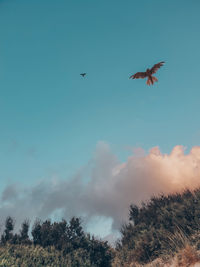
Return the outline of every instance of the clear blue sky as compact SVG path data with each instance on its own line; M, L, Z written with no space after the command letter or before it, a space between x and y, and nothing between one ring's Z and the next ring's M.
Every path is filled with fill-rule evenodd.
M0 183L1 187L11 181L20 182L24 184L34 183L38 179L51 177L55 174L62 178L68 177L82 166L86 164L91 157L99 140L109 143L121 160L125 160L129 152L124 148L141 146L146 150L154 146L160 146L161 150L167 153L177 144L189 147L200 144L200 20L200 0L170 0L166 1L154 0L128 0L124 1L112 0L97 1L93 0L16 0L0 0L0 166ZM143 80L128 80L129 76L138 71L142 71L163 59L167 64L157 72L158 83L149 88ZM84 79L79 76L80 72L87 72L88 76Z

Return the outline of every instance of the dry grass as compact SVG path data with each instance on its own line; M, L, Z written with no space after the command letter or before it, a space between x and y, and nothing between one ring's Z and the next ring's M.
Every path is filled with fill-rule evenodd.
M178 228L176 233L172 235L171 234L168 236L169 244L168 242L169 247L169 251L164 251L162 255L160 257L149 263L144 265L138 264L140 263L132 262L131 260L127 263L122 264L119 259L115 258L115 262L113 263L113 267L200 267L200 251L197 250L196 246L191 243L190 238L179 229ZM131 259L130 255L128 259Z
M189 244L186 244L186 246L178 251L173 258L166 260L159 258L152 262L143 266L143 267L200 267L200 253L196 250L197 249ZM141 264L140 267L142 267L142 266Z
M182 267L186 267L193 266L197 263L200 263L200 259L199 254L195 248L196 247L190 246L192 245L187 244L184 248L179 251L175 257L174 262L174 267L178 267L178 266Z

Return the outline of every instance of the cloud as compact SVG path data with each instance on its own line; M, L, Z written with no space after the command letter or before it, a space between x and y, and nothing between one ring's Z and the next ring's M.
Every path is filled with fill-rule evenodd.
M193 189L200 186L200 147L193 147L188 154L184 154L184 147L180 146L175 146L170 154L162 154L158 147L152 148L146 155L142 149L136 149L126 162L120 162L116 156L112 152L108 144L100 141L97 145L96 150L89 164L70 179L65 181L57 179L41 182L31 187L25 188L14 185L8 185L2 194L0 209L1 218L5 218L8 215L15 217L18 224L22 222L23 219L28 218L32 220L38 217L42 219L59 216L69 219L72 216L82 216L86 226L97 218L104 218L112 221L112 231L114 232L119 229L122 223L127 220L129 207L131 203L139 204L143 201L147 200L153 195L164 193L180 192L186 188Z

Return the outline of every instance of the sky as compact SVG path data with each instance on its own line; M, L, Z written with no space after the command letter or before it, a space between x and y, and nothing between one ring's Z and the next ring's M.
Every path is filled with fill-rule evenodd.
M173 157L175 149L178 160L184 158L184 153L199 163L200 123L199 109L200 103L199 76L200 48L200 19L199 14L200 4L199 0L170 0L166 1L154 0L99 1L89 0L42 0L0 0L0 179L1 205L4 211L13 206L17 196L20 200L25 192L32 192L24 198L28 200L41 184L39 191L52 191L49 187L59 184L60 191L63 184L66 191L61 194L67 194L68 188L79 188L78 192L90 196L90 190L103 186L103 193L106 187L104 180L114 176L113 169L125 170L134 155L141 157L146 163L146 158L151 157L153 148L157 147L156 153L163 159ZM86 210L93 198L86 198L83 209L87 218L92 218L88 223L93 231L102 215L107 218L106 223L116 229L119 224L117 213L110 217L101 198L95 207ZM161 61L167 62L155 75L159 82L149 88L143 79L129 80L129 76L139 71L143 71ZM63 205L60 204L42 215L37 209L29 216L53 216L62 211ZM128 206L130 201L139 201L132 194L123 204ZM67 212L71 215L81 214L80 209L75 208ZM161 185L147 192L152 193L162 189ZM103 233L103 228L96 230L101 236L111 233ZM99 175L106 164L109 171ZM59 188L52 192L55 196L59 195ZM48 201L47 193L46 198L42 199L36 194L43 203ZM88 73L84 79L79 74L83 72ZM116 199L120 192L116 191L112 199ZM188 173L193 173L197 168L193 166ZM135 166L132 185L135 185ZM91 185L85 185L91 178ZM111 181L109 193L113 190ZM104 163L104 157L109 161ZM121 217L126 215L119 212ZM73 195L69 201L73 201ZM67 200L63 198L60 202ZM167 164L170 170L171 165ZM119 179L123 179L121 174Z

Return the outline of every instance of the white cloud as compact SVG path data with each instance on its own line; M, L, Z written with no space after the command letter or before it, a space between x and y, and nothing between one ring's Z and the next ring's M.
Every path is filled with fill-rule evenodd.
M60 180L54 180L47 182L42 182L32 187L26 188L20 188L15 185L11 185L6 188L2 195L0 209L1 218L10 215L16 218L17 223L21 223L22 220L26 218L33 219L37 217L44 219L51 217L55 218L55 214L60 214L67 219L73 216L82 216L86 225L90 225L97 218L107 218L107 222L112 221L112 231L115 232L127 218L130 204L134 203L138 204L148 199L153 195L161 193L170 193L180 191L186 188L193 189L200 186L200 147L193 147L188 154L184 154L184 148L181 146L175 146L170 154L162 154L157 146L153 148L147 154L143 153L137 153L128 158L126 162L121 163L111 151L109 145L103 142L99 142L93 157L89 165L71 179L66 181ZM89 174L89 179L85 183L85 176ZM134 150L142 152L142 150Z

